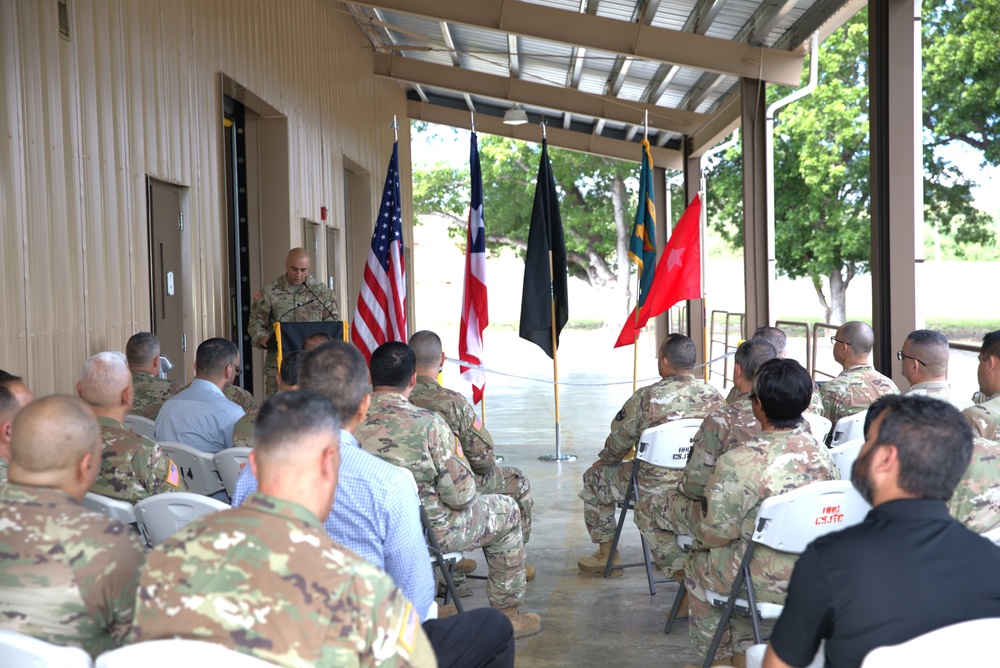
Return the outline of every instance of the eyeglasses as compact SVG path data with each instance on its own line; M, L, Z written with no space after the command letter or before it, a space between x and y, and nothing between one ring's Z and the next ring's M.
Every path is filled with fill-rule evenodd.
M830 339L831 343L835 345L838 343L841 343L848 346L852 345L848 342L840 340L836 338L836 334L830 337Z
M926 364L917 358L905 354L901 350L896 352L897 359L901 361L905 358L907 359L911 359L917 362L922 365L926 366Z
M242 368L239 366L233 365L234 367L234 377L236 377L240 376L242 372Z

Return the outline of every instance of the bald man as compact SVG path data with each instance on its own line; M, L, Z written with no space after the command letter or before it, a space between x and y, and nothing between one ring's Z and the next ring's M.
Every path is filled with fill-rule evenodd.
M304 248L294 248L289 251L285 263L286 272L256 293L251 310L247 331L254 344L267 350L263 371L266 393L270 396L278 391L276 382L277 360L277 344L273 334L273 323L278 322L314 322L335 321L339 319L337 301L325 284L309 276L310 259Z
M11 457L11 441L12 423L16 415L22 408L33 400L33 395L21 378L0 369L0 482L6 482L8 477L8 468Z
M874 334L870 326L861 321L850 321L840 326L832 338L834 359L844 368L839 375L821 386L820 393L823 402L824 414L835 426L840 419L865 410L876 400L882 396L900 393L893 381L875 370L868 360L874 344Z
M897 359L901 360L902 374L910 385L904 394L930 396L950 403L960 410L973 406L973 401L957 396L952 390L947 378L950 351L948 340L944 334L933 330L921 329L910 332L897 354Z
M178 467L155 441L137 434L124 424L125 415L129 414L133 405L134 391L130 369L125 356L118 352L101 352L87 359L83 367L80 381L76 384L77 393L89 406L100 426L103 448L100 460L100 471L91 492L134 503L160 492L187 491L187 485Z
M56 644L81 647L95 657L122 644L132 622L139 573L145 554L133 532L121 523L85 509L80 503L96 478L100 467L101 442L99 425L84 402L72 396L50 396L34 402L22 409L14 420L9 483L0 487L0 585L0 628L28 635Z

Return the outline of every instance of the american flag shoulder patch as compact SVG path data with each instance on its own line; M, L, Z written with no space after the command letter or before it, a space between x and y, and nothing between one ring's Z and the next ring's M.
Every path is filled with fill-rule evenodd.
M476 416L473 423L472 427L478 431L482 430L482 421L480 417Z
M179 486L180 474L179 469L175 463L170 459L168 470L168 475L166 479L167 483L168 483L176 487Z
M407 602L403 614L404 622L400 627L399 642L408 652L412 652L414 648L417 632L420 627L420 620L411 603Z

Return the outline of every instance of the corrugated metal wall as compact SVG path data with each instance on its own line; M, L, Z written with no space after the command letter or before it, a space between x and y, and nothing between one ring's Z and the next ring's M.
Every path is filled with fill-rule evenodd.
M404 219L410 221L409 139L404 95L397 85L372 77L371 47L340 3L324 0L69 0L71 37L67 42L59 36L57 0L3 0L0 4L0 112L5 126L0 134L0 251L3 267L0 295L0 367L26 376L35 393L71 392L85 356L104 349L122 350L130 334L150 327L150 309L146 185L147 176L185 186L186 238L191 276L185 277L194 306L184 325L190 342L226 333L229 320L220 72L233 79L287 117L290 186L289 221L267 220L264 225L286 226L289 245L301 243L302 218L318 220L321 206L329 208L335 226L344 207L344 158L372 173L374 211L392 145L391 117L399 115ZM285 249L273 249L263 259L265 282L279 273ZM342 295L342 310L352 314L355 296ZM371 226L351 232L370 236ZM184 363L193 362L193 344Z

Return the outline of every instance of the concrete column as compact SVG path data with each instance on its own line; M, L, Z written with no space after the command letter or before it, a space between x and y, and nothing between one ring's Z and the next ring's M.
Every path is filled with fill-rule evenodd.
M697 363L702 363L707 360L706 353L707 349L706 340L707 332L704 299L688 300L688 334L695 344L697 355ZM701 188L702 177L700 157L691 156L691 137L685 137L684 146L684 176L685 202L690 203L699 192ZM702 245L704 258L704 241Z
M742 108L742 152L744 219L744 248L746 333L751 333L761 326L769 325L771 321L770 306L770 289L768 277L768 249L766 204L765 111L765 81L743 78L741 82Z
M918 308L916 298L920 266L923 261L921 115L920 0L872 0L869 5L871 180L871 218L874 351L872 361L878 370L892 377L898 385L902 380L900 364L893 355L909 332L923 325L923 315Z

